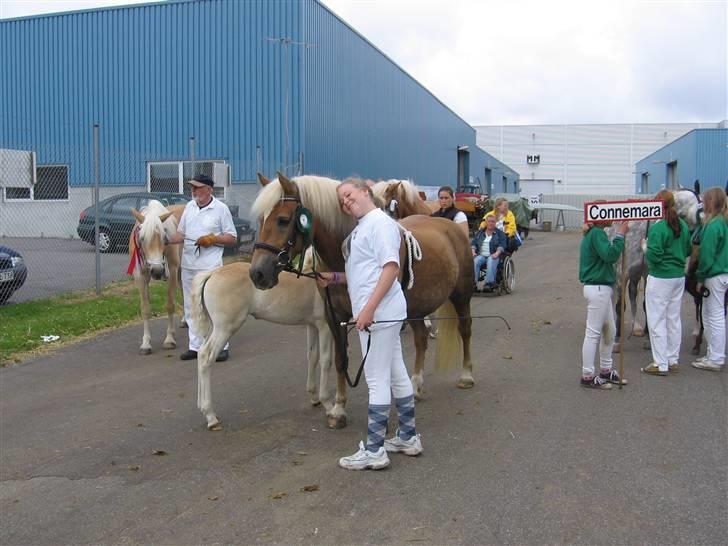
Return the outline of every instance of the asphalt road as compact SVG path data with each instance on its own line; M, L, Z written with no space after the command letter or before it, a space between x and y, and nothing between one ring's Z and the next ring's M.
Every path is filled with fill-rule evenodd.
M142 326L128 327L0 371L0 544L194 544L198 543L365 544L726 544L728 534L728 451L726 375L685 367L680 373L666 377L641 376L637 370L651 359L637 337L626 342L625 367L630 384L621 390L591 391L578 386L585 306L577 279L578 233L534 234L516 255L517 285L513 295L474 299L473 314L503 314L514 328L509 333L499 321L483 320L474 325L475 388L465 391L455 388L456 375L426 374L426 399L417 404L417 425L426 451L417 459L395 454L388 470L349 473L337 467L336 458L352 453L366 432L366 392L362 386L350 393L348 428L328 431L322 409L308 407L305 389L305 329L251 321L232 339L232 360L216 365L213 375L213 399L225 429L209 433L196 406L196 365L179 361L176 352L161 351L164 322L154 322L154 355L137 355ZM682 364L689 364L690 308L685 300ZM414 353L410 331L403 335L406 360L411 367Z

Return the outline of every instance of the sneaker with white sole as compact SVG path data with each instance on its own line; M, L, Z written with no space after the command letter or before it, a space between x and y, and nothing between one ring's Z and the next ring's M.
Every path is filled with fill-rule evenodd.
M364 443L360 441L359 446L359 450L351 456L343 457L339 459L339 466L345 469L350 470L379 469L387 467L390 462L386 450L382 447L376 452L369 451L365 448Z
M704 359L698 359L692 363L692 366L696 368L703 369L711 371L721 371L724 366L722 365L710 362Z
M582 387L593 389L608 390L612 388L612 384L602 378L598 374L593 376L582 376L580 383Z
M399 430L398 428L394 436L389 439L385 439L384 447L387 452L400 452L410 456L414 456L419 455L423 451L420 434L416 434L406 441L399 437Z

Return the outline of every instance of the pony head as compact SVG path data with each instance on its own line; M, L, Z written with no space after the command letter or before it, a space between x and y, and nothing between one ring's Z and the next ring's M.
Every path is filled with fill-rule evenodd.
M140 212L135 209L130 210L137 221L133 240L140 253L142 268L148 270L154 280L166 279L167 271L165 256L165 238L166 232L163 224L172 213L165 208L163 204L155 200L151 200L147 206Z
M675 209L679 217L687 223L690 230L694 230L701 222L702 204L700 196L697 191L689 189L679 189L673 192L674 202ZM699 191L699 185L695 188Z

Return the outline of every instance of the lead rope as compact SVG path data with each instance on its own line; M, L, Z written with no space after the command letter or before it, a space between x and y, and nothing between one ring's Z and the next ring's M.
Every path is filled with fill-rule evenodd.
M402 225L398 224L398 226L403 233L405 245L407 250L406 254L409 277L407 287L408 290L413 288L414 282L413 258L418 261L421 261L422 257L422 251L419 243L410 230L406 230Z

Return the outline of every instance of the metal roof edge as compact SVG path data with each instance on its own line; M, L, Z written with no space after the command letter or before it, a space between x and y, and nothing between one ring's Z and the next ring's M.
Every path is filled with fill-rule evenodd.
M97 12L154 6L162 6L185 3L198 2L205 2L211 0L156 0L158 1L135 3L137 4L130 4L107 6L59 12L53 12L38 14L9 18L1 18L0 23L22 21L26 20L46 18Z

